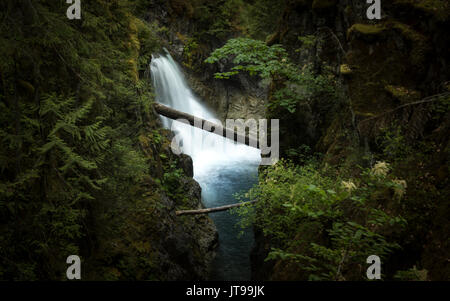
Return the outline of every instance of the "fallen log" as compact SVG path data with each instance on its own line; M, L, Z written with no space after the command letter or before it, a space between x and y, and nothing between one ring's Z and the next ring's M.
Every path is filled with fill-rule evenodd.
M256 203L258 201L254 200L256 201L251 201L239 203L223 206L211 208L192 210L182 210L176 211L176 215L178 216L182 215L186 215L205 214L215 212L228 210L232 208L236 208L239 207Z
M167 106L158 103L154 103L154 108L157 113L161 115L174 120L181 119L188 121L190 125L215 134L246 145L251 147L260 148L258 139L255 139L247 134L243 135L239 133L233 129L225 128L221 124L217 124L193 115L173 109Z

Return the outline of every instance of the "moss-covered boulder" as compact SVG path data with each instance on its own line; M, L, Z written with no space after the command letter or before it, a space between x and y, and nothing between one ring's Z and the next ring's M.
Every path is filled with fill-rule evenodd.
M395 99L402 103L411 103L411 102L419 100L421 96L421 93L412 89L409 89L405 87L399 86L387 85L386 87L385 85L385 90Z
M353 24L347 31L347 38L350 39L355 38L359 39L363 39L370 42L375 41L383 36L383 34L386 30L385 26L382 24L375 24L377 25L370 24L366 24L356 23L358 24Z
M345 64L341 64L339 69L341 74L344 75L348 75L352 74L352 69L348 66L350 65Z
M355 113L363 118L376 115L393 108L399 100L406 101L404 96L408 95L412 99L416 99L421 93L409 91L393 87L400 87L417 86L425 76L424 72L430 50L429 39L406 24L394 20L390 20L376 25L364 24L353 24L348 31L348 41L351 49L347 52L347 63L354 72L352 78L348 81L350 95Z

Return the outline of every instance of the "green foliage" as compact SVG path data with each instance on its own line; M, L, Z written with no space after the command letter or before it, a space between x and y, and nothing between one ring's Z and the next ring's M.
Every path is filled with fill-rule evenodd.
M195 53L199 47L199 45L196 40L197 39L190 38L185 44L183 51L183 54L185 61L183 64L187 67L192 69L193 67L193 57Z
M282 15L283 11L286 7L287 1L281 0L282 1L262 0L256 0L249 3L243 8L241 16L243 25L245 28L245 32L249 37L257 39L265 39L267 35L271 34L276 31L279 20L278 16Z
M311 158L311 148L307 145L303 144L296 148L292 148L287 150L286 153L286 157L291 160L298 162L301 164L308 163Z
M265 236L270 239L272 248L266 260L280 260L297 264L303 279L318 280L361 280L367 278L358 266L364 265L368 255L376 254L384 260L396 249L400 247L395 241L395 237L405 225L405 220L396 214L394 208L398 207L400 198L394 197L396 189L405 189L402 181L394 178L388 174L388 165L382 162L378 163L372 169L363 171L358 179L343 181L338 173L330 174L330 169L326 172L319 169L317 163L311 162L303 166L297 166L282 160L273 167L266 169L261 175L259 185L251 189L248 194L249 198L258 200L253 211L245 210L243 225L253 224L262 230Z
M42 138L33 141L25 157L32 159L29 166L23 164L20 168L24 170L13 178L3 182L4 188L0 192L0 209L6 220L25 214L33 214L29 225L18 225L7 232L7 236L0 242L1 246L24 236L27 241L17 244L12 253L16 256L21 254L21 248L32 248L31 258L39 262L46 257L61 260L55 267L50 260L50 265L56 269L64 263L61 254L79 254L77 241L84 236L83 220L87 212L78 204L93 200L96 191L100 190L106 179L92 172L102 163L104 157L98 156L97 152L104 151L109 145L107 134L110 128L101 126L101 121L90 124L85 122L92 107L92 101L88 101L76 109L74 105L75 101L72 97L64 98L52 94L43 96L40 102L40 108L29 104L27 112L32 116L37 116L37 119L27 119L24 123L28 135ZM36 271L25 264L19 261L22 265L17 276L21 280L21 268L25 269L26 277L35 277L40 274L33 275ZM3 151L13 152L10 145L5 145ZM41 197L45 198L45 202L36 202ZM7 137L0 137L2 142L7 141ZM27 232L36 234L28 238ZM8 268L17 269L17 265ZM40 191L39 186L45 189ZM25 159L22 163L28 163Z
M397 272L394 277L395 279L403 281L427 281L428 279L428 272L426 269L420 270L418 270L415 265L414 267L408 270L401 271L397 271Z
M306 65L300 68L289 59L287 51L280 45L267 46L265 42L247 38L237 38L228 40L224 46L211 53L210 57L205 60L206 63L215 63L223 59L231 58L234 65L230 71L215 74L215 78L227 79L243 71L247 72L251 75L257 75L264 79L270 79L277 82L281 82L273 94L273 100L268 107L275 110L278 107L284 108L290 113L295 113L297 107L300 103L309 102L313 97L325 96L332 98L336 98L336 92L329 74L323 74L315 75L311 65Z
M179 182L183 174L183 173L182 169L178 168L177 168L175 163L173 163L169 165L169 166L165 171L163 177L163 186L168 193L173 196L176 196L176 193L180 191L177 189L182 187L179 187Z
M149 175L149 162L139 145L138 135L150 121L152 93L150 84L145 75L151 53L159 48L155 26L139 20L133 15L134 1L88 1L83 4L82 20L68 20L66 16L67 3L52 1L8 1L0 3L1 32L0 37L0 218L0 278L25 280L38 279L65 279L66 257L72 254L88 257L101 230L109 232L120 208L127 208L134 204L140 191L136 189Z
M301 51L303 49L307 49L313 47L316 43L316 37L313 35L309 35L305 36L300 36L299 35L298 40L302 42L302 46L300 50L299 48L297 51Z
M240 20L240 11L243 4L242 0L196 0L192 3L194 10L193 18L195 19L199 29L194 36L201 42L208 42L211 38L222 39L227 38L235 32L238 28Z
M402 134L401 127L397 126L392 129L387 128L383 130L383 134L378 138L378 143L383 151L383 156L392 160L403 160L407 158L407 156L411 154L412 149L407 143L405 138Z
M434 114L433 115L433 119L439 119L444 117L446 113L450 112L450 93L444 93L441 95L437 96L437 101L433 102L433 106L432 109ZM448 85L450 86L450 82Z
M211 53L210 57L204 61L208 63L215 63L224 58L233 57L232 63L236 65L230 69L236 72L245 71L253 75L257 74L264 78L268 78L283 71L287 65L287 55L286 50L279 45L267 46L264 42L247 38L237 38L228 40L226 44L222 47L217 49ZM228 76L224 76L223 73L217 73L216 77L230 78Z

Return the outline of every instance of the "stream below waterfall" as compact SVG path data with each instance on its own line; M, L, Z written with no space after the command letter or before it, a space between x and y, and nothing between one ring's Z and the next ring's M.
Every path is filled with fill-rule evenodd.
M200 185L202 189L202 201L207 208L220 206L238 202L234 194L246 191L257 182L258 166L260 162L260 151L245 145L238 144L219 136L190 126L180 122L161 117L164 126L171 129L175 134L175 138L182 152L193 157L194 178ZM211 280L250 280L251 273L250 266L250 252L253 245L253 236L252 229L246 229L239 235L242 230L237 224L240 217L227 211L208 214L216 225L219 235L219 245L213 265ZM187 85L181 70L167 51L165 54L153 57L150 65L152 78L156 94L156 101L178 110L218 123L217 117L195 96Z

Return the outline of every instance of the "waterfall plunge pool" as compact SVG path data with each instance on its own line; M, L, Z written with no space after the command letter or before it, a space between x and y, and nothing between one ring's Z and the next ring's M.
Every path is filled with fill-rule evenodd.
M247 146L234 143L224 138L161 116L164 126L173 130L176 134L177 144L182 146L183 153L192 156L194 171L194 178L200 185L202 189L202 201L207 208L220 206L238 202L235 197L235 193L240 193L249 189L257 182L258 167L261 159L259 150ZM251 275L250 264L250 252L254 242L252 229L246 229L239 235L242 230L237 224L240 217L227 211L208 214L216 225L219 235L219 244L213 264L210 280L250 280ZM182 71L166 50L166 54L152 58L150 66L153 83L156 94L156 101L177 110L191 114L218 123L217 118L192 92L186 83Z

